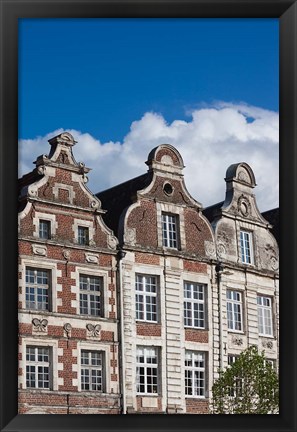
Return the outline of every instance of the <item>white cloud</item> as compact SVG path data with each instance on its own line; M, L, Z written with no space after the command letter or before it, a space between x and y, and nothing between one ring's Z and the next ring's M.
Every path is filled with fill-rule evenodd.
M186 166L184 172L186 185L190 193L205 207L225 199L225 184L224 179L227 168L231 164L244 161L250 165L255 173L257 184L255 191L259 208L263 211L278 206L279 176L278 168L279 152L279 118L278 113L247 105L219 102L210 108L192 109L190 121L175 120L169 125L162 115L150 112L145 113L141 119L133 122L122 143L112 141L103 143L89 134L74 130L68 130L78 142L74 149L74 156L77 161L82 161L93 170L89 174L89 188L95 193L132 178L145 172L147 168L144 163L151 149L163 143L170 143L179 150ZM32 162L39 154L49 154L48 139L62 132L61 128L42 137L19 141L20 159L20 176L32 169Z

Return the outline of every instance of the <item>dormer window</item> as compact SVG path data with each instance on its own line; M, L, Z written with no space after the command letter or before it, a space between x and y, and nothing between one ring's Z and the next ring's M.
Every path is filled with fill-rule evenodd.
M50 239L51 237L51 222L47 220L42 220L42 218L39 222L39 238L42 239Z
M240 233L240 240L241 258L241 262L245 264L251 264L253 263L252 238L252 233L250 232L241 230Z
M87 227L78 226L78 244L81 245L89 245L89 228Z
M164 247L178 249L179 245L178 236L178 216L173 214L162 213L162 225L163 245Z

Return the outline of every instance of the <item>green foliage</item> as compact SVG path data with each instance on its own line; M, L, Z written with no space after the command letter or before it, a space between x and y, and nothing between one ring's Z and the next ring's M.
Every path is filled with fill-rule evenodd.
M212 389L213 394L212 409L212 414L278 414L279 410L279 387L278 376L270 363L265 361L264 352L259 355L257 347L251 346L241 353L234 363L225 370L220 372L220 376L215 382Z

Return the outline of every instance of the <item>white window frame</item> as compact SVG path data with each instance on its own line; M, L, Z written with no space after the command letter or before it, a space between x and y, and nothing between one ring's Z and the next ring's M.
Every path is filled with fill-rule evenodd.
M273 337L273 319L272 298L264 295L258 294L257 297L257 303L258 323L258 327L259 335L262 336L269 336ZM270 304L268 306L264 304L264 300L268 300ZM268 326L266 320L270 321Z
M26 264L25 271L25 310L32 310L41 312L44 311L51 311L51 285L52 275L50 270L45 268L28 266ZM38 308L38 289L47 290L47 308ZM32 308L33 307L27 307L27 287L34 290L34 302L36 307ZM37 283L37 272L47 272L47 276L48 284L41 284ZM34 270L34 279L35 279L34 283L27 283L27 270Z
M80 219L74 219L74 222L72 226L73 231L74 235L74 243L79 246L81 247L86 246L92 246L96 243L94 243L94 239L95 231L93 221L86 220ZM88 244L84 245L79 243L78 233L78 229L79 227L84 228L88 228L88 236L89 236L88 240Z
M158 322L158 309L159 287L159 283L158 276L147 274L135 273L135 303L136 321L142 321L156 323ZM154 292L148 290L151 287L156 287ZM148 315L155 315L156 319L149 318ZM138 289L141 283L143 290ZM150 279L154 279L154 283L150 283ZM141 295L143 299L142 303L139 298ZM141 305L144 307L141 311L139 307ZM152 311L153 306L155 306L155 312ZM147 311L147 307L150 307L150 311ZM140 314L143 314L143 318L140 318ZM143 279L140 282L139 279Z
M185 364L184 368L185 372L184 374L185 378L185 398L192 398L205 399L207 392L207 356L206 352L200 351L186 350L185 355ZM198 374L200 383L202 380L203 385L197 386L197 378L196 374ZM203 362L203 366L196 366L195 361ZM191 394L189 394L187 389L191 389ZM190 383L187 386L187 379ZM191 361L190 365L186 364Z
M105 383L106 381L104 372L105 368L105 355L104 351L99 350L95 349L89 349L81 348L80 353L80 387L82 392L91 392L104 393L105 389ZM92 388L87 389L83 388L83 371L88 369L89 373L89 377L91 382L88 384L92 387L93 386L92 379L92 371L101 372L100 376L101 380L101 385L100 389ZM92 353L96 353L99 356L101 363L100 365L96 365L92 364ZM82 364L83 352L88 354L88 359L90 363L88 364Z
M228 288L226 292L227 306L227 323L228 331L237 332L243 333L243 303L242 292L238 290L229 289ZM239 308L240 320L236 320L236 314L238 314L237 306ZM235 323L240 323L240 329L236 328L238 324ZM235 298L235 295L239 295L239 300ZM228 297L228 293L231 293L231 298ZM229 319L229 315L231 312L231 320ZM231 305L231 310L229 310L229 305ZM231 321L231 325L230 327L230 323Z
M40 219L39 222L39 239L46 240L52 239L51 238L51 225L52 225L50 220L42 219ZM47 229L45 232L43 229L41 229L44 224L46 225ZM44 236L44 233L46 233L46 236Z
M88 273L80 272L79 275L79 314L81 315L97 317L97 318L104 317L104 278L100 275L96 274L92 275ZM87 283L89 288L90 284L90 279L99 279L99 290L97 291L89 290L91 289L83 290L81 288L81 278L83 277L87 278ZM99 302L100 306L99 314L92 314L91 311L91 296L94 296L99 298ZM86 314L82 313L81 310L81 295L86 295L87 297L88 309L88 313Z
M89 227L85 227L85 226L78 225L77 240L78 238L78 245L83 246L88 246L89 244L90 238ZM82 236L80 235L82 230L83 230L84 235ZM84 241L81 241L82 240Z
M21 292L19 299L22 304L22 309L26 310L26 267L37 268L43 270L48 270L50 273L50 293L49 291L50 298L49 302L50 308L50 312L57 312L57 307L62 305L61 299L57 297L57 292L62 292L62 285L57 283L57 278L62 276L62 271L57 269L57 264L48 261L43 259L38 260L38 264L36 260L24 258L21 258L21 263L19 266L19 271L22 276L19 281ZM44 313L48 311L46 311L35 309L33 313Z
M173 249L179 249L179 216L176 214L169 213L165 212L162 212L161 216L162 230L162 239L163 247Z
M206 284L203 284L195 282L184 281L184 327L194 328L201 329L206 329L206 320L207 316L206 309L206 301L207 295ZM190 297L186 297L185 292L186 294L186 287L190 287ZM198 288L198 298L195 298L194 291L195 286ZM199 298L200 291L202 288L202 299ZM190 311L190 317L186 316L186 311ZM204 318L200 318L199 315L201 312ZM199 321L203 321L203 325L199 325ZM198 325L195 325L195 320L198 320ZM185 323L190 320L192 324ZM187 303L189 307L185 307ZM197 306L197 310L195 310L196 304Z
M154 346L136 346L136 391L137 395L146 395L153 396L159 395L160 391L160 377L159 362L160 357L159 348ZM140 391L140 368L143 368L144 384L144 391ZM148 362L148 359L153 357L156 358L156 363ZM148 382L150 377L153 381L154 376L156 379L156 383L151 384ZM139 362L139 356L142 356L144 358L144 362ZM148 391L149 386L153 386L153 392ZM150 375L149 372L153 368L155 372L154 374L152 370Z
M243 381L243 379L241 378L235 378L235 386L229 388L229 396L233 398L234 397L238 396L240 397L242 393ZM239 355L229 354L228 355L228 366L231 367L234 362L238 359Z
M48 391L52 390L52 379L53 375L52 368L52 351L51 347L47 346L43 346L27 344L25 348L25 380L27 389L31 389L48 390ZM39 368L48 368L48 387L39 386L39 375L40 373ZM35 386L28 386L27 379L27 373L27 367L34 367L35 371L30 373L33 373L35 377ZM39 350L47 350L48 362L38 360ZM27 349L34 349L34 360L27 360ZM44 379L42 382L44 383Z
M253 236L252 232L242 229L240 231L240 250L241 262L244 264L252 265L253 263Z
M39 212L35 212L35 216L33 219L33 224L35 228L33 235L35 237L38 239L43 240L39 235L40 231L40 222L41 220L50 222L50 238L48 239L53 239L51 238L55 237L58 224L56 220L56 216L52 214Z

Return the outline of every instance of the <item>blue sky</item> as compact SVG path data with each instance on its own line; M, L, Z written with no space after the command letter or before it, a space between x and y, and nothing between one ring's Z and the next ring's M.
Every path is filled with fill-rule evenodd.
M20 19L19 24L19 129L21 170L32 169L32 162L37 155L48 151L47 139L50 134L61 130L71 130L81 142L75 149L88 163L90 148L94 149L96 155L99 147L102 153L108 153L108 144L113 146L109 155L110 161L118 151L123 149L133 134L146 144L137 143L136 137L130 145L139 153L139 160L129 164L122 171L127 173L128 178L146 171L143 162L139 173L135 166L146 159L148 145L159 144L158 139L171 139L173 145L186 142L185 135L175 134L177 121L186 122L187 130L195 124L193 113L200 113L205 121L209 125L209 118L205 119L205 111L212 115L213 108L223 115L227 109L242 116L247 124L260 120L261 129L267 131L266 127L271 126L271 114L278 116L278 60L278 19L99 19ZM265 149L272 153L274 170L277 171L278 148L275 144L276 137L268 131L261 142L261 132L256 136L249 132L246 136L258 149L265 142ZM127 178L116 175L100 178L95 173L99 168L96 162L96 168L92 165L94 177L93 193ZM192 154L209 148L219 153L201 134L199 142L191 141ZM231 148L233 157L232 163L252 152L248 149L233 144ZM149 140L151 130L158 131L158 119L163 120L167 130ZM264 178L264 174L260 171L259 154L253 150L254 158L247 162L259 165L259 174ZM228 143L234 139L234 132L220 148L224 154L228 153ZM222 182L227 166L223 166L220 178L215 177L213 183ZM277 193L265 206L277 205ZM218 125L212 116L212 128L219 129ZM191 154L184 143L179 149ZM242 140L242 134L236 126L236 132ZM197 190L195 198L202 201ZM98 162L103 161L102 156L98 154ZM93 147L90 147L90 139L94 140ZM279 181L276 172L274 182ZM214 137L217 143L221 137ZM269 163L266 169L271 170Z

